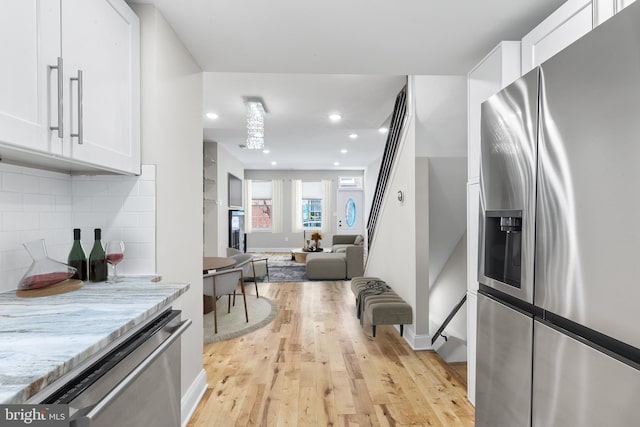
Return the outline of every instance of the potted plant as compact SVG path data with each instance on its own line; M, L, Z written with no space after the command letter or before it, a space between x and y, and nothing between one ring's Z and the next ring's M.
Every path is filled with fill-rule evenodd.
M320 232L316 231L314 232L313 232L311 236L311 240L313 240L315 244L315 249L316 251L320 249L319 241L322 239L322 236Z

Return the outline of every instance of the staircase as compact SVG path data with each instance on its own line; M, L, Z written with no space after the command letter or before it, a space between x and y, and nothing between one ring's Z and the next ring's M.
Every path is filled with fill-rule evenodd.
M368 245L370 250L373 239L379 214L395 160L406 115L407 109L406 105L407 91L406 84L401 91L397 95L388 133L387 139L374 194L367 225Z

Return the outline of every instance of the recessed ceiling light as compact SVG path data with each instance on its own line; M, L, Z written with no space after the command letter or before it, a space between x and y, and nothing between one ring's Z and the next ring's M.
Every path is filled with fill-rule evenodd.
M357 139L358 138L358 134L354 133L353 133L349 135L349 138L353 139Z
M208 112L210 113L206 113L206 117L212 120L218 119L219 117L219 115L213 112Z
M336 122L341 120L342 118L343 117L339 114L334 113L329 116L329 118L332 122Z
M338 162L334 162L333 164L334 166L338 166L341 164Z
M348 150L347 149L343 149L340 151L343 155L344 154L348 153Z
M386 127L381 127L377 130L381 133L385 133L388 132L388 128Z
M262 152L265 154L269 154L270 152L270 150L266 149L265 148Z
M273 161L272 160L271 165L275 165L273 166L277 165L277 162Z

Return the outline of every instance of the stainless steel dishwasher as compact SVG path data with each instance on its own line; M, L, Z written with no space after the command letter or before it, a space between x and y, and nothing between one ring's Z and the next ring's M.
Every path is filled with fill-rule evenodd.
M181 361L180 336L192 323L190 319L181 321L179 311L169 309L150 320L135 333L75 376L56 391L41 402L49 404L69 404L70 427L125 427L132 426L178 427L181 421L180 394L180 379Z

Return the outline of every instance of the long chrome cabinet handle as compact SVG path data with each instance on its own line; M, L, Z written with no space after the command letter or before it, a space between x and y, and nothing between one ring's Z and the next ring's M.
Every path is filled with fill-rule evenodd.
M70 78L71 81L78 81L78 132L69 134L72 137L78 137L78 144L83 144L83 74L82 70L78 70L77 77Z
M58 98L57 102L58 106L58 121L57 126L49 126L49 130L58 130L58 138L63 138L63 86L64 82L63 69L63 61L62 57L57 57L57 65L53 66L48 66L49 71L54 69L57 70L58 75L57 82L57 86Z

